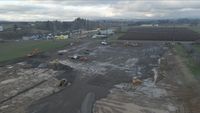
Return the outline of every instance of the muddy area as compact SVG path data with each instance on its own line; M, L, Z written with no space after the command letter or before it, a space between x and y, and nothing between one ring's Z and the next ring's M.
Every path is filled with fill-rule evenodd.
M101 45L101 41L82 41L81 43L77 43L74 45L67 45L51 51L45 52L39 56L36 56L30 59L17 59L2 63L0 70L0 88L3 93L0 96L0 111L6 113L12 112L19 113L42 113L46 112L51 113L66 111L70 113L137 113L174 113L191 113L189 112L197 113L199 102L198 93L194 91L192 86L185 83L183 73L179 70L180 67L175 65L178 61L178 60L174 58L175 54L171 47L166 47L158 42L139 42L140 47L123 46L124 41L115 41L118 45L115 47L110 47L110 45ZM57 87L54 94L49 94L53 89L57 82L62 78L66 78L70 84L68 87ZM83 55L87 57L87 61L76 59L77 60L67 57L75 54ZM142 83L138 85L132 85L132 77L136 77L142 81ZM63 65L62 67L55 68L52 63L55 59ZM37 68L40 63L48 64L46 68ZM92 52L85 54L83 52L88 49ZM114 41L107 42L111 45ZM63 53L63 55L59 55L56 53Z

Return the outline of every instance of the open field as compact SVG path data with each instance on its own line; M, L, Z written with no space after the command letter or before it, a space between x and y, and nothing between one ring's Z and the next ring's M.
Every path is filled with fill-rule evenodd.
M12 60L0 63L0 89L2 93L0 95L0 112L27 113L53 113L66 111L70 113L151 113L198 113L200 110L200 100L199 95L200 83L194 78L189 70L172 46L168 46L164 45L160 42L136 42L140 45L139 47L123 46L124 41L117 41L109 40L107 45L101 45L101 41L95 40L84 40L74 45L67 45L41 54L31 58L25 57ZM57 87L54 94L49 94L53 89L57 82L63 78L66 78L69 83L67 87ZM68 57L75 54L84 55L89 59L86 61L72 59ZM60 67L54 67L52 62L56 59L64 65ZM132 77L136 77L143 82L140 84L132 84ZM39 63L43 63L47 64L47 68L38 68ZM111 43L117 43L117 47L110 47ZM92 52L85 54L83 52L88 49ZM63 55L57 55L58 52L63 53Z
M20 57L27 56L27 54L31 53L34 49L39 48L41 53L42 52L47 51L52 49L57 48L59 47L70 43L69 41L64 41L60 42L27 42L11 43L1 43L0 46L0 62L11 59ZM37 54L37 51L36 52Z
M116 40L123 35L125 34L123 33L119 34L113 36L108 39L112 40Z
M126 33L123 36L119 37L119 40L155 40L172 41L173 39L173 28L155 27L150 27L152 28L146 27L139 27L135 28L132 28L130 29L126 32L117 32L120 33ZM189 30L186 28L176 28L174 41L193 41L199 39L200 39L200 34L199 34L196 32Z

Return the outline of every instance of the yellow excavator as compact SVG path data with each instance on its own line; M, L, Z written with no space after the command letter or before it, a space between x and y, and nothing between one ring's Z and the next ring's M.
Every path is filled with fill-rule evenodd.
M52 92L49 92L49 94L53 94L55 92L55 88L59 86L66 86L67 82L67 79L64 78L58 82L55 86Z
M57 61L57 60L56 58L53 62L53 63L55 67L59 67L63 65Z
M124 46L129 46L129 45L128 41L124 43Z
M137 77L133 77L132 81L134 85L135 84L141 84L141 80L137 79Z
M130 46L137 47L139 45L137 43L133 44L135 43L131 43Z

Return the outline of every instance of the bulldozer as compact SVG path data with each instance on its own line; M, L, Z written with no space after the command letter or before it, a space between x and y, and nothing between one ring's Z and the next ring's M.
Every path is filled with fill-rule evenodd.
M55 86L53 90L54 91L49 92L49 94L53 94L55 92L55 88L59 86L64 86L62 87L66 86L67 82L67 79L64 78L58 82Z
M59 67L63 65L56 60L54 60L53 63L55 67Z
M141 80L137 79L137 77L133 77L132 81L134 85L135 84L141 84Z
M118 44L114 43L110 45L112 46L110 47L113 47L118 46L116 45Z
M135 43L131 43L130 46L137 47L139 45L137 43L133 44Z
M124 46L129 46L129 45L128 41L124 43Z

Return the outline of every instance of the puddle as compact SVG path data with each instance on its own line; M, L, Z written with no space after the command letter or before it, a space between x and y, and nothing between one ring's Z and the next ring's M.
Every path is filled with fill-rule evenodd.
M152 70L154 73L154 84L156 82L158 75L158 69L157 68L158 67L152 69Z

